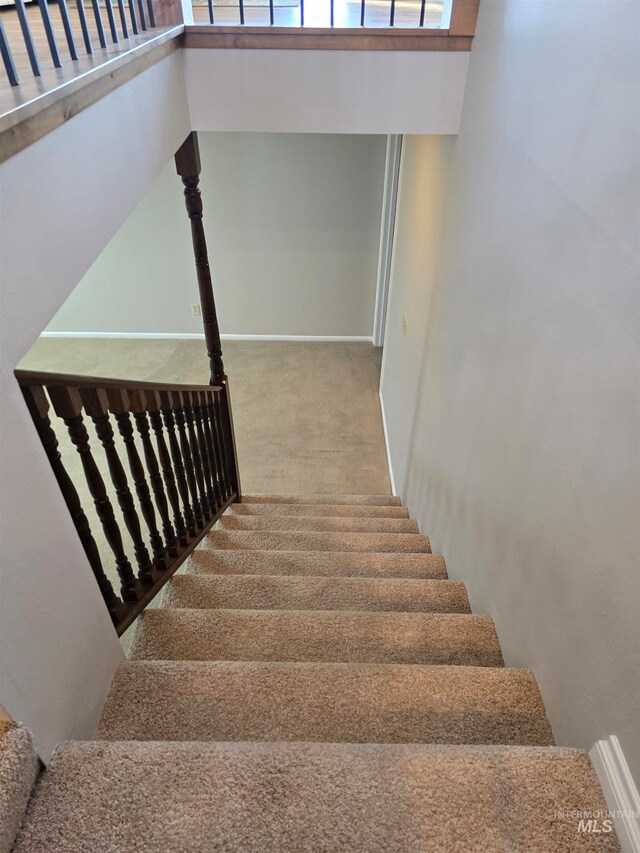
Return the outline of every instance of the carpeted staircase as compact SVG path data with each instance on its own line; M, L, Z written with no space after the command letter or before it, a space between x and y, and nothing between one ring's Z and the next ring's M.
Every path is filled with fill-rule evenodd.
M491 617L471 614L464 583L448 580L443 557L434 554L397 498L388 496L301 496L251 496L229 510L190 559L186 574L175 576L166 589L161 609L148 609L140 619L130 656L116 671L95 743L62 743L36 789L15 849L19 853L77 851L356 851L501 851L618 850L614 834L579 833L577 820L557 813L607 808L586 752L556 747L534 676L526 669L505 668Z

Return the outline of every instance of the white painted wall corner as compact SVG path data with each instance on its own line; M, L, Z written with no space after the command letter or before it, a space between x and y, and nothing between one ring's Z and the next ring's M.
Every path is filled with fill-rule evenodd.
M397 495L391 458L389 440L383 399L381 391L379 391L379 398L382 421L388 469L392 492L393 496Z
M608 808L612 812L615 827L622 853L640 853L640 795L630 771L618 739L614 734L605 739L597 741L589 753L591 761L603 791Z
M395 228L395 221L400 169L402 141L402 135L388 135L387 142L379 251L377 281L373 336L374 346L383 346L386 325L387 309L391 272L391 265Z

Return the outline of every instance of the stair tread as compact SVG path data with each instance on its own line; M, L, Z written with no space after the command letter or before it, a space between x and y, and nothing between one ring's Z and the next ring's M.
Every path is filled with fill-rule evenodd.
M210 551L200 549L193 552L187 564L186 571L195 573L289 575L337 577L341 576L439 578L447 578L445 562L442 555L426 553L364 552L300 551L268 550L230 550L219 548Z
M242 503L233 503L226 512L236 515L267 515L308 516L384 518L409 518L409 510L399 505L343 504L303 504L267 503L248 503L244 499Z
M164 589L163 608L206 608L356 610L416 612L470 612L465 585L458 581L407 578L345 577L254 575L221 575L186 574L174 576Z
M194 851L237 850L259 853L266 850L348 850L360 853L378 850L406 853L428 850L452 853L470 850L574 850L577 844L577 820L557 816L559 806L567 813L607 809L587 753L574 749L502 746L482 747L277 743L95 743L71 742L60 744L33 800L14 853L50 853L51 849L89 853L98 850L174 850ZM615 836L583 833L578 839L580 851L618 851Z
M406 518L397 519L391 518L361 518L347 517L264 515L244 515L231 513L223 515L217 523L217 529L228 530L242 530L303 532L307 531L385 533L408 533L417 534L419 530L416 522Z
M232 549L249 550L339 551L413 553L430 553L430 545L428 537L420 534L398 533L307 532L295 532L228 530L214 530L205 537L202 543L203 550Z
M387 495L354 495L311 493L294 495L286 494L255 494L243 495L242 503L272 503L343 505L401 506L401 499L395 496Z
M109 740L265 740L278 741L484 743L550 745L553 739L535 679L528 670L480 667L385 664L241 662L130 661L120 664L115 673L98 730L99 738Z
M156 609L147 611L140 617L130 655L132 660L205 660L369 662L435 664L500 667L504 664L493 621L488 615L311 610L230 610Z

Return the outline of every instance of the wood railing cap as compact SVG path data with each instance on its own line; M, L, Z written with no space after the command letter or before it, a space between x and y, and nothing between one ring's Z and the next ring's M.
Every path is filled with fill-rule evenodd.
M179 392L183 391L216 392L222 391L220 385L194 385L183 383L170 383L120 379L109 377L84 376L66 373L59 373L17 369L13 372L18 382L21 387L36 386L60 386L81 389L112 389L121 390Z

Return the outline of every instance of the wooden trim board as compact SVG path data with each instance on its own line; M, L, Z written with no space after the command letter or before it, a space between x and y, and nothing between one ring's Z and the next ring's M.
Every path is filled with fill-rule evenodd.
M192 49L263 49L401 51L470 51L472 38L464 36L452 36L448 30L437 29L355 28L259 27L205 25L186 25L183 46Z

